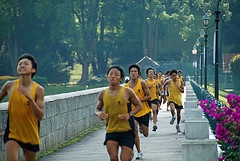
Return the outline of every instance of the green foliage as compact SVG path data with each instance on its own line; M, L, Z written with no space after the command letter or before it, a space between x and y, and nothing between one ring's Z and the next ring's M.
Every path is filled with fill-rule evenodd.
M203 0L192 1L186 0L181 1L155 0L138 1L126 0L118 1L108 0L87 0L57 1L47 0L43 1L15 0L0 1L0 47L5 43L6 47L5 51L1 53L0 66L0 74L6 74L11 75L15 69L14 63L18 55L24 52L32 53L37 59L39 65L38 76L47 78L49 82L69 82L69 72L74 63L79 63L84 65L81 78L84 82L88 81L89 73L96 75L105 73L107 68L111 64L122 64L127 65L135 62L141 59L144 54L153 55L157 61L169 60L188 61L192 61L193 57L191 51L193 44L196 40L202 27L202 17L205 12L209 12L211 16L211 24L214 20L214 12L216 9L216 1L210 0L209 1ZM239 10L240 2L236 0L232 1L226 0L220 3L219 9L221 10L220 33L222 33L222 49L224 53L235 53L240 51L240 47L238 44L240 36L238 31L240 25L238 20L240 17ZM209 40L212 40L213 32L209 30ZM89 72L89 65L93 71Z
M108 82L106 77L99 77L95 76L91 78L87 83L89 85L93 86L97 85L100 86L98 85L102 86L100 85L104 86L108 85Z
M48 83L47 78L45 77L34 76L33 79L33 80L42 86L46 86Z
M240 54L239 54L235 56L234 56L230 62L230 69L232 73L232 77L234 85L236 89L240 90Z

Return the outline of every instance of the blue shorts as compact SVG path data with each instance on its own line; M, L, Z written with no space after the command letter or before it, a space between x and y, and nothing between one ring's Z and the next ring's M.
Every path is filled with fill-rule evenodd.
M146 114L140 117L134 117L134 118L141 126L143 124L144 125L148 127L149 127L149 113Z
M109 140L118 142L119 146L126 146L132 149L133 149L133 147L135 143L135 135L133 130L131 130L124 132L120 132L106 133L105 142L104 140L104 144L105 146L108 140L109 142Z

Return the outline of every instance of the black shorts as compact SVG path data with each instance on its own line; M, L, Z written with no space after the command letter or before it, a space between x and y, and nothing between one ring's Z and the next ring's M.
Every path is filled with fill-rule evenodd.
M172 101L171 101L167 104L171 105L169 104L173 103L176 109L183 109L183 106L180 106L175 103Z
M156 99L148 101L148 103L151 109L151 104L153 104L157 105L158 103L158 99Z
M134 119L140 124L138 125L142 125L142 124L148 127L149 127L149 113L146 114L140 117L134 117Z
M35 152L35 153L39 151L39 145L34 145L27 143L22 143L22 142L12 138L4 138L4 143L6 144L8 141L13 140L17 142L21 147L21 148L26 149L30 151Z
M135 142L135 135L133 130L131 130L124 132L120 132L106 133L105 142L104 140L104 144L105 146L108 140L109 142L109 140L118 142L119 146L126 146L132 149L133 149Z

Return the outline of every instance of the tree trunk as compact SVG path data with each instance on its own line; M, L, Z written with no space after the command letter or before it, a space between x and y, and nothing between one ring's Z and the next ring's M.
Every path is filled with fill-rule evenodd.
M148 37L148 44L149 56L152 57L153 57L153 52L152 48L153 40L152 42L153 38L152 40L153 31L152 28L153 24L152 26L153 21L152 23L153 19L152 21L152 12L153 14L152 5L152 0L149 0L149 22Z
M82 64L82 76L80 82L81 83L82 83L86 84L88 80L88 73L89 63L87 61L83 61Z
M157 60L157 46L158 42L157 44L158 40L158 17L154 20L156 20L155 23L155 29L154 29L155 31L154 34L155 32L154 37L154 60Z
M146 24L146 19L147 21L146 12L146 8L145 10L146 6L146 0L144 0L142 1L142 5L143 9L142 7L143 11L143 22L142 20L143 24L143 36L142 40L143 46L143 52L144 56L147 56L147 42L146 44L147 39L147 35L146 31L147 33Z
M91 62L93 69L93 74L94 76L97 75L98 72L96 64L97 64L97 60L94 58L97 58L96 48L97 34L97 24L98 16L99 4L99 0L94 1L96 2L92 2L91 7L92 12L91 15L90 19L88 21L92 22L91 23L90 38L90 45L89 52L90 50L90 55L92 55L92 59L90 59L92 63Z
M104 15L103 11L100 19L100 37L99 46L97 54L98 70L98 74L102 74L106 73L107 66L106 57L105 53L104 52L105 47L104 46L104 34L105 22L104 17L103 13ZM102 10L104 9L103 7Z
M19 56L18 52L17 41L15 37L16 36L10 35L9 36L6 42L8 53L10 56L11 63L13 75L16 76L17 76L17 70L16 72L17 63Z

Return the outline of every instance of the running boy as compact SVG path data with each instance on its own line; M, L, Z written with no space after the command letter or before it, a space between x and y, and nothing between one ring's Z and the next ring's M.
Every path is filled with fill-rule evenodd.
M171 121L170 122L171 126L173 124L176 118L175 113L175 109L177 112L177 122L176 126L177 132L179 132L181 131L179 125L181 118L181 109L183 109L182 100L182 93L184 93L184 88L183 81L179 79L177 74L177 70L173 69L170 73L171 79L165 82L164 85L164 103L165 103L167 99L166 98L165 92L168 86L169 92L168 103L170 106L170 110L172 117Z
M106 136L104 144L107 148L108 153L111 161L118 161L118 152L119 146L121 147L120 160L123 161L131 161L133 152L133 147L135 142L135 138L134 129L131 128L129 120L132 116L136 114L142 109L142 105L140 101L135 94L132 89L119 85L124 78L124 73L122 68L118 66L114 66L108 69L107 78L109 83L109 87L104 90L100 92L96 109L96 113L98 117L102 120L106 120ZM131 102L135 107L131 112L128 108L128 103Z
M6 146L6 155L8 161L18 161L18 150L21 146L26 161L34 161L36 154L39 150L40 139L39 134L39 124L42 119L44 115L44 88L32 80L37 70L37 64L33 56L29 54L24 54L19 58L17 66L17 72L19 75L19 79L11 81L6 82L3 86L0 92L0 102L7 94L9 97L7 126L5 130L4 138L4 142Z

